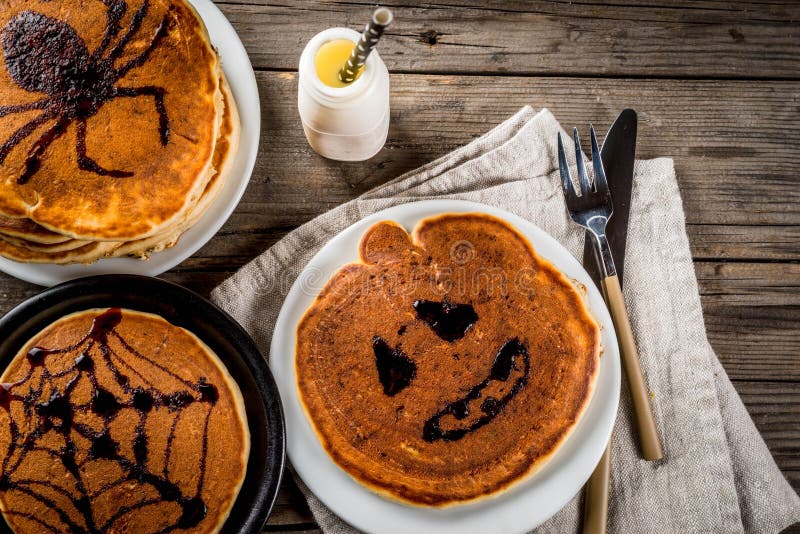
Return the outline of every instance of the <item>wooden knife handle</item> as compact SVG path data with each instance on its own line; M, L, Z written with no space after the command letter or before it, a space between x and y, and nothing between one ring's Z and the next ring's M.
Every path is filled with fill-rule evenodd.
M664 455L662 446L654 418L647 388L643 377L638 354L618 278L615 274L603 279L603 287L610 310L619 343L623 366L626 374L632 399L642 455L648 461L660 460Z
M609 496L611 442L609 442L597 466L586 484L583 525L582 534L605 534L607 527L607 516Z

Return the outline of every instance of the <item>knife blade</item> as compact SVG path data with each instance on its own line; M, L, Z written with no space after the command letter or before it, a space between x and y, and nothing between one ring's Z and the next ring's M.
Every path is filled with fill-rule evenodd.
M637 131L637 113L631 109L624 109L609 129L601 149L601 157L613 203L613 214L606 227L606 233L616 265L620 285L622 286L631 195ZM586 485L583 524L583 534L606 534L611 464L610 442ZM584 267L598 288L602 291L600 262L590 236L587 231L584 250L583 261Z
M629 217L638 120L634 109L625 109L620 114L608 131L601 148L601 157L613 203L613 214L608 223L606 231L615 263L620 284L623 285L627 230ZM587 232L584 249L583 266L600 290L602 277L599 264L596 260L596 253L590 237Z

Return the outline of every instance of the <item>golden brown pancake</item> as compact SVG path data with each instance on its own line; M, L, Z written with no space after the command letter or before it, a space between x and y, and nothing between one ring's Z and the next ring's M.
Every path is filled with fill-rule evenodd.
M223 118L212 161L213 176L207 185L202 195L183 218L172 223L163 231L146 238L123 242L102 241L98 242L77 240L70 238L63 242L44 244L6 235L0 230L0 239L6 243L0 243L0 255L21 262L66 264L73 263L91 263L103 257L133 256L145 259L151 254L175 245L181 234L197 222L217 197L224 185L233 163L238 148L240 127L238 111L231 91L223 75L221 79L221 89L224 105ZM17 224L18 233L24 235L22 228L50 232L28 219L9 219L13 221L29 221L30 225ZM35 239L42 233L35 231L31 233ZM3 222L0 218L0 229Z
M7 0L0 14L0 44L3 52L0 72L0 212L11 217L27 217L47 229L82 240L134 240L153 235L184 215L196 202L212 175L211 160L221 118L220 67L200 18L185 0L60 0L54 3L37 0Z
M0 235L14 237L41 244L51 244L62 243L74 239L69 236L53 232L24 217L18 218L8 217L0 215Z
M198 221L216 199L223 188L231 170L239 144L240 134L240 121L237 107L232 93L224 75L221 79L221 89L223 94L225 106L219 137L215 146L215 151L212 163L215 172L197 203L187 214L184 220L170 227L167 231L145 238L123 243L109 255L113 256L131 256L146 259L152 254L173 246L177 243L181 235Z
M48 244L39 243L16 237L0 234L0 239L18 247L22 247L34 251L49 253L54 252L58 252L76 249L93 242L70 239L64 242Z
M5 240L0 239L0 255L15 261L27 263L52 264L90 263L113 252L119 244L112 242L92 241L73 249L54 251L43 251L13 244Z
M66 316L45 328L27 343L4 372L0 389L0 453L3 459L0 481L0 504L5 519L16 533L51 531L149 533L170 531L215 532L227 517L243 481L249 452L249 433L240 390L216 355L197 336L154 315L122 309L93 309Z
M448 214L422 221L411 236L394 222L381 222L370 228L360 240L360 262L344 266L332 276L298 326L296 365L300 397L322 444L334 461L360 483L394 499L420 505L443 506L495 494L539 468L554 453L578 421L592 393L600 356L600 330L574 285L550 263L538 256L525 238L504 221L482 214Z

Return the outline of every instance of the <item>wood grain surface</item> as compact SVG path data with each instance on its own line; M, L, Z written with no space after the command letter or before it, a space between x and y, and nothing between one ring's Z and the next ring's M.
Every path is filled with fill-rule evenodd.
M796 490L800 488L800 159L800 2L731 2L722 0L641 2L450 0L435 2L383 1L395 10L395 21L380 44L380 53L392 73L392 116L388 144L376 157L365 163L339 163L316 156L304 140L296 105L296 65L303 46L317 32L336 25L360 29L374 4L368 0L306 1L229 0L216 2L240 35L253 61L261 97L262 139L256 168L242 203L223 228L199 253L163 276L204 294L297 226L375 186L441 156L484 133L525 105L549 108L565 127L593 125L604 132L621 109L633 106L639 113L638 158L673 157L681 191L709 339L778 463ZM288 477L266 531L316 532L316 527L296 487ZM41 290L0 274L0 313Z

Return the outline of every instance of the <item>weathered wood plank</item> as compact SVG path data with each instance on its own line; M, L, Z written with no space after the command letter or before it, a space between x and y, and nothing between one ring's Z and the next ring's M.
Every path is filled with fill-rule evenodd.
M800 219L800 190L797 186L797 160L800 155L800 82L675 81L671 80L598 80L594 79L400 75L392 77L392 122L387 147L367 163L345 163L329 161L315 155L305 142L296 108L285 104L293 101L296 87L295 73L258 73L264 124L261 155L245 201L240 206L237 214L250 220L249 228L296 225L335 205L469 142L525 105L550 108L563 125L585 125L592 121L601 130L607 127L620 109L631 105L640 111L639 158L673 156L689 224L783 225L797 226ZM770 229L770 242L785 243L785 227Z
M302 530L309 529L313 529L315 525L313 517L307 505L304 497L293 480L292 476L288 471L284 473L283 480L275 505L267 523L268 529L272 528L279 531L288 525L292 525L292 529L299 528Z
M697 262L695 265L709 340L732 379L789 380L800 381L800 333L797 327L800 322L800 264L776 263L747 263Z
M644 4L640 2L492 1L407 2L403 0L388 0L380 3L394 8L397 17L380 46L380 52L391 72L439 73L520 73L542 75L626 76L763 77L797 78L800 71L797 43L800 38L800 4L775 2L693 2L690 7L673 1ZM326 1L322 2L288 1L276 6L266 0L228 0L216 2L237 29L256 68L295 69L304 44L317 32L334 25L362 29L375 2L368 0Z
M784 261L800 261L800 226L775 226L767 227L760 225L735 225L691 224L686 226L694 259L711 260Z

